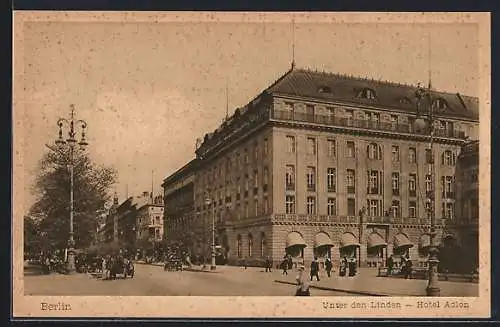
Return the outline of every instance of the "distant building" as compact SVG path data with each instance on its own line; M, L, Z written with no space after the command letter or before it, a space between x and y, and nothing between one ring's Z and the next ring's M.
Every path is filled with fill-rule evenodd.
M135 248L140 244L145 244L159 242L163 239L163 211L164 209L162 196L156 196L154 199L149 192L143 192L142 196L134 197L130 197L118 205L118 200L116 196L107 216L105 225L102 231L104 242L117 242L125 247Z
M436 117L434 153L430 153L427 131L417 129L413 124L417 116L416 87L392 83L292 68L243 108L239 109L212 133L206 134L196 151L196 165L190 165L165 179L164 185L166 204L174 208L177 201L185 201L190 209L166 216L166 224L170 234L178 236L178 231L191 231L194 242L200 242L210 248L210 234L213 214L216 222L216 243L225 253L231 264L245 258L249 264L261 264L269 255L276 265L287 254L291 254L295 263L308 263L317 255L321 260L328 255L336 262L343 256L355 256L362 266L373 267L384 265L388 255L410 255L416 266L426 266L429 241L429 201L431 185L436 185L434 208L439 240L443 238L448 225L456 219L455 169L458 156L467 139L478 139L479 114L477 98L431 90ZM429 174L429 164L435 160L435 181Z

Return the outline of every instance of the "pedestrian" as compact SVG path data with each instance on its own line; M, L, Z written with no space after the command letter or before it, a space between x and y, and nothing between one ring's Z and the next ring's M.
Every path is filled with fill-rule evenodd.
M340 260L339 271L339 276L341 277L345 277L347 272L347 260L345 256Z
M283 271L282 270L282 275L288 275L288 271L287 273L288 267L288 262L286 258L285 257L281 264L281 267Z
M247 268L247 262L246 258L243 258L242 262L243 261L242 263L244 267L245 271Z
M319 263L316 257L315 257L313 261L311 262L310 277L311 282L313 279L313 277L316 277L317 281L320 281L319 274Z
M310 293L308 280L305 275L305 268L302 264L299 269L299 273L297 277L296 278L297 283L296 296L310 296Z
M394 262L393 255L389 256L389 257L387 261L387 275L390 276L392 275L393 265L394 267Z
M102 270L101 274L101 278L103 279L107 279L107 258L105 257L102 258L102 261L101 266L102 264L101 272Z
M408 258L404 261L406 261L405 274L405 279L412 279L412 260L409 258Z
M266 264L266 270L264 271L268 272L272 272L272 263L269 256L266 259L265 266Z
M328 256L325 260L325 267L327 274L328 277L332 277L331 276L332 267L333 267L331 259Z

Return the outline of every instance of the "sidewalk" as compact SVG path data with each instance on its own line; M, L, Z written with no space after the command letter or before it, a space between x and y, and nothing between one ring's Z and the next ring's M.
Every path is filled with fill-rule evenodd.
M335 291L339 291L353 294L373 296L426 296L427 280L407 279L399 279L383 277L377 277L377 271L374 269L364 268L360 268L357 276L353 277L339 277L337 273L328 278L324 272L320 276L320 281L314 281L310 282L311 288L315 288ZM441 296L458 296L456 297L469 296L474 297L479 295L478 283L473 283L440 281L439 285L441 289ZM296 284L296 272L289 272L289 276L282 276L274 281L278 283L291 284Z

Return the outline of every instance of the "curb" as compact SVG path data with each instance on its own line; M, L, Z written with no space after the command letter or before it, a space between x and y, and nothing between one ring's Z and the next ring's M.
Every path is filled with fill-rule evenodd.
M220 273L220 271L204 270L189 268L183 268L183 271L195 272L206 273Z
M381 293L375 293L371 292L359 291L340 289L320 286L310 285L310 288L323 290L340 292L358 295L371 296L395 296L397 295L392 295ZM283 284L296 285L298 285L296 283L292 282L278 280L274 280L274 282Z

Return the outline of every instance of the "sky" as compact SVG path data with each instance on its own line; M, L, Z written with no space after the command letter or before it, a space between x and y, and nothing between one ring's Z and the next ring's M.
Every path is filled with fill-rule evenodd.
M427 81L430 66L433 86L437 89L478 97L478 25L465 23L425 24L382 23L377 24L303 23L280 23L224 22L193 23L173 22L26 22L23 29L24 51L24 106L20 106L22 121L21 144L24 154L26 206L30 205L35 197L30 190L38 162L46 151L44 144L53 143L57 136L57 118L69 116L69 105L75 104L77 118L86 120L88 127L89 154L96 163L115 166L119 174L115 189L120 199L154 189L155 193L160 194L162 180L193 158L196 139L218 127L226 113L226 83L229 112L246 104L290 68L294 43L296 67L306 68L410 84Z

